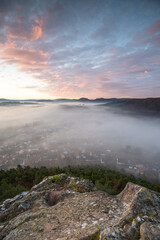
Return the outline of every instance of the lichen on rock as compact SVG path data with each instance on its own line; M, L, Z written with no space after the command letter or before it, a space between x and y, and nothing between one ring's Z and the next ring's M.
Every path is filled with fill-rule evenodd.
M143 240L152 239L158 240L160 229L160 195L157 193L132 183L128 183L123 191L118 196L111 196L106 193L101 191L97 191L94 185L90 180L70 177L65 174L46 177L42 182L34 186L29 192L18 195L12 199L5 200L0 207L0 239L9 240L21 239L26 240L58 239L65 240L69 239L76 240L104 240L139 239Z

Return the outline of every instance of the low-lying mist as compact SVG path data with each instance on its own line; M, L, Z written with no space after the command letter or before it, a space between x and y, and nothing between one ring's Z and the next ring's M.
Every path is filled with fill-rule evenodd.
M159 181L160 157L160 120L155 118L145 117L137 117L122 114L112 111L108 108L99 104L65 103L58 104L54 103L46 104L41 104L0 107L0 168L5 169L16 166L17 164L37 166L43 165L50 166L58 166L70 164L89 164L96 163L104 165L109 165L113 167L136 175L138 174L147 175L147 171L156 171L156 176Z

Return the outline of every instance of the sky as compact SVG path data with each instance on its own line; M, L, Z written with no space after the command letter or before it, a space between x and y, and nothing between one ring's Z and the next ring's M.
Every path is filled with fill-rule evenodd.
M82 0L0 0L0 98L18 99L63 98L76 98L85 97L92 98L130 97L134 98L155 97L160 97L160 1L151 0Z

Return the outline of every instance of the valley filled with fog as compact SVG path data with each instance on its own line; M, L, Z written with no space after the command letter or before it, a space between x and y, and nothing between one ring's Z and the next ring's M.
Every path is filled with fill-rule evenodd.
M120 113L100 104L86 103L41 103L37 104L23 105L13 106L0 106L0 169L7 169L15 167L18 165L42 166L52 167L53 166L77 165L92 164L98 164L117 169L128 174L132 174L136 176L146 177L154 181L160 181L160 142L159 138L160 134L160 119L151 117L135 116Z

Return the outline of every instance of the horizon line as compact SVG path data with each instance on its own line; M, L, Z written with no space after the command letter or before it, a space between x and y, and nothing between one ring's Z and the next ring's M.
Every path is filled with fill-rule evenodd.
M62 98L35 98L19 99L4 98L0 98L0 100L4 100L19 101L23 101L38 100L45 100L49 101L50 99L50 101L59 100L64 100L62 99L69 100L78 100L83 99L92 100L105 99L103 100L112 99L141 99L160 98L160 96L156 96L156 97L151 96L149 97L111 97L107 98L103 97L93 98L84 97L76 98L64 98L66 97Z

